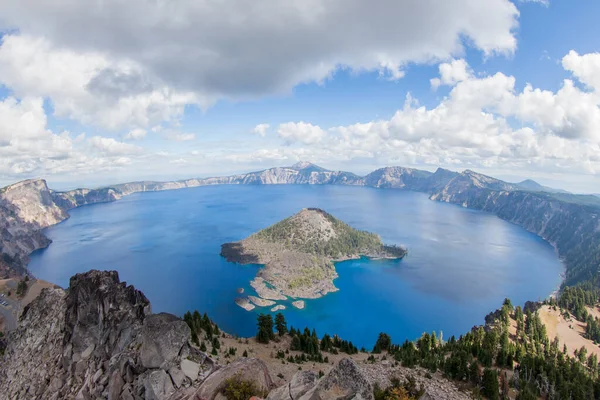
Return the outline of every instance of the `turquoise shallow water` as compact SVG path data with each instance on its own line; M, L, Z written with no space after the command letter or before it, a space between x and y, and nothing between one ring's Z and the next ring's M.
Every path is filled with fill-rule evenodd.
M256 313L243 310L234 304L237 287L251 290L248 284L260 266L242 266L226 262L219 254L221 243L239 240L306 207L321 207L356 228L379 233L386 242L408 246L409 255L401 261L359 259L336 264L340 276L334 283L341 290L316 300L308 300L304 311L289 307L284 312L290 325L316 327L318 334L335 333L359 346L371 347L380 331L388 332L396 342L416 338L424 331L443 331L444 337L465 332L474 325L482 323L485 315L500 306L506 296L518 304L547 297L559 284L562 267L552 247L541 239L492 215L432 201L420 193L359 187L286 185L282 186L218 186L136 194L113 203L92 205L72 210L70 219L45 231L53 241L50 247L32 254L29 268L36 276L66 287L71 275L91 269L115 269L122 279L142 290L151 301L154 311L166 311L181 315L190 308L206 312L226 331L248 337L255 333ZM257 308L256 312L269 310Z

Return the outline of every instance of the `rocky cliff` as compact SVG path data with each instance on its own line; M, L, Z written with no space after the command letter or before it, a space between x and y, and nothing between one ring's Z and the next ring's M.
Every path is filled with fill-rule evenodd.
M569 285L590 279L597 280L600 261L600 202L588 196L578 196L559 193L535 192L521 190L513 185L470 171L466 171L451 180L446 186L431 195L431 199L457 204L465 207L493 213L503 219L514 223L543 238L553 245L566 266L565 284Z
M189 345L190 329L181 319L169 314L151 314L149 302L142 293L120 281L116 272L92 271L72 277L69 290L57 289L45 289L22 313L17 330L10 333L4 359L0 365L0 393L11 399L165 399L180 388L189 387L213 369L212 362L206 356ZM188 377L186 369L190 365L197 367L196 376Z
M43 179L23 181L0 189L0 277L19 275L24 273L28 259L28 255L35 250L49 245L50 241L41 233L41 229L57 223L67 218L68 214L52 200L52 195Z

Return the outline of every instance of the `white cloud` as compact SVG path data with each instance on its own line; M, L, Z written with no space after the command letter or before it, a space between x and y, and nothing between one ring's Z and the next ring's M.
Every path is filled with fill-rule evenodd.
M125 135L124 139L127 140L138 140L142 139L147 135L147 131L143 129L139 128L137 128L130 131Z
M142 149L140 147L130 144L118 141L112 138L103 137L95 136L88 139L88 143L95 149L109 155L128 155L141 153Z
M270 125L266 123L263 123L256 125L252 132L257 135L261 137L265 137L267 132L270 127Z
M170 121L183 115L185 104L202 104L200 97L190 92L173 90L158 79L147 76L140 65L128 60L117 60L104 53L89 51L79 52L69 49L55 47L47 39L26 35L8 35L2 38L0 49L0 82L10 88L18 97L46 97L50 99L57 116L75 119L87 124L93 124L106 129L137 126L145 127L164 121Z
M565 69L573 73L576 78L590 88L600 92L600 53L591 53L580 56L577 52L572 50L562 59L562 64Z
M464 59L460 59L458 60L453 60L449 63L443 63L439 65L440 78L433 78L430 82L433 89L436 90L441 85L454 85L459 82L466 80L472 76L472 72Z
M20 101L10 97L0 101L0 171L0 179L8 183L20 179L39 176L46 177L57 175L64 175L76 173L80 175L104 172L121 168L132 163L131 157L141 151L138 147L118 142L114 139L96 136L86 140L84 132L72 138L69 132L54 133L48 127L42 98L26 98Z
M305 122L283 124L279 129L280 135L286 144L301 143L307 159L374 159L380 164L443 165L459 168L497 168L594 174L600 174L600 96L595 93L579 90L571 80L566 80L557 92L537 89L528 84L521 93L515 90L515 78L501 73L479 77L474 77L465 61L454 61L440 66L439 82L452 86L449 95L433 108L421 107L409 94L403 108L387 119L325 129ZM282 150L273 150L272 157L282 156ZM254 151L253 157L267 157ZM573 75L593 76L575 71Z
M288 123L280 124L278 128L278 135L289 145L298 142L306 144L314 144L319 143L326 134L324 130L317 126L303 122L290 122Z
M180 118L188 104L206 107L220 99L242 100L271 94L288 93L297 84L309 82L323 82L341 68L357 72L376 71L393 80L403 77L403 66L409 63L429 63L463 53L465 43L487 54L512 53L516 48L515 32L519 12L510 0L467 0L445 1L379 0L374 3L363 0L282 0L223 0L217 8L211 3L183 0L167 4L162 2L106 0L93 6L68 0L21 0L0 3L0 25L10 30L0 45L0 80L20 97L39 96L51 98L56 114L110 129L141 127L149 128L162 121Z

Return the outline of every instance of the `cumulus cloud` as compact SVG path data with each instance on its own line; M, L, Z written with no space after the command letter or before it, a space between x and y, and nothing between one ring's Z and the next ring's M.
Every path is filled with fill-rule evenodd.
M592 53L581 55L572 50L562 59L562 64L565 69L573 73L576 78L590 88L600 93L600 53Z
M404 107L387 119L325 129L305 122L283 124L279 129L280 135L286 144L302 145L304 150L313 151L315 158L329 156L339 160L357 158L378 160L381 164L442 165L460 167L527 169L595 174L600 172L600 96L593 92L580 90L571 80L565 80L561 88L555 92L534 88L528 84L520 93L515 89L516 79L501 73L476 77L462 59L440 65L439 83L452 86L449 95L433 108L419 106L417 101L408 94ZM574 75L592 78L593 74L588 67L594 64L589 58L575 58L576 61L584 63L587 67L570 67ZM278 149L275 154L282 155Z
M318 144L326 134L326 132L318 126L303 122L290 122L288 123L280 124L278 128L278 134L280 138L284 139L285 143L289 145L298 142L306 144Z
M19 97L43 97L51 99L55 115L78 120L86 124L93 124L106 129L112 130L124 127L139 126L145 127L164 121L171 121L183 115L185 104L202 104L200 97L189 91L179 91L171 88L157 78L146 77L142 67L129 60L116 60L109 54L86 50L79 51L57 47L45 38L26 35L8 34L1 39L0 54L0 82L7 86Z
M82 174L103 172L124 167L132 162L131 156L140 154L141 149L135 146L119 142L114 139L96 136L86 140L83 133L73 137L68 131L56 133L48 129L43 99L38 97L19 100L9 97L0 102L0 171L0 179L8 182L27 177L46 176L75 173Z
M149 127L160 121L180 117L188 103L206 107L220 99L244 99L289 91L300 83L325 81L341 68L358 72L377 71L391 79L402 78L404 64L443 60L464 51L463 42L487 54L512 52L517 48L514 31L517 26L518 10L510 0L471 0L441 1L379 0L372 2L361 0L292 0L283 2L275 0L224 0L218 7L211 3L183 0L167 4L145 0L108 0L91 7L71 0L0 2L0 25L10 30L0 45L0 81L15 91L18 96L43 96L52 99L56 114L111 129L136 126Z
M257 135L261 137L265 137L267 132L270 127L270 125L266 123L263 123L256 125L252 132Z
M95 136L88 139L89 144L95 149L100 151L106 154L113 155L129 155L139 153L143 150L140 147L130 144L118 141L113 138L102 137L98 136Z
M139 128L137 128L130 131L126 134L124 139L127 140L138 140L142 139L147 135L147 131L143 129Z
M439 65L439 69L440 77L431 79L430 84L435 91L440 85L454 85L459 82L466 80L472 76L472 72L464 59L460 59L456 60L453 60L449 63L443 63Z

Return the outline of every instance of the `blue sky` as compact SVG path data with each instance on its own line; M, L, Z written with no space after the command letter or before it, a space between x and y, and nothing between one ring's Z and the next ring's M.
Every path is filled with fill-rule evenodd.
M600 192L600 45L598 41L599 1L563 1L459 0L451 5L441 0L366 1L260 0L245 8L240 0L224 0L217 9L208 1L183 0L164 11L159 2L106 0L91 9L63 0L50 3L39 0L24 0L11 6L0 5L0 120L0 184L40 175L56 187L93 186L138 179L172 179L233 173L292 164L304 158L329 168L364 173L385 165L400 165L433 170L439 166L456 170L471 169L513 181L531 177L543 183L581 192Z

